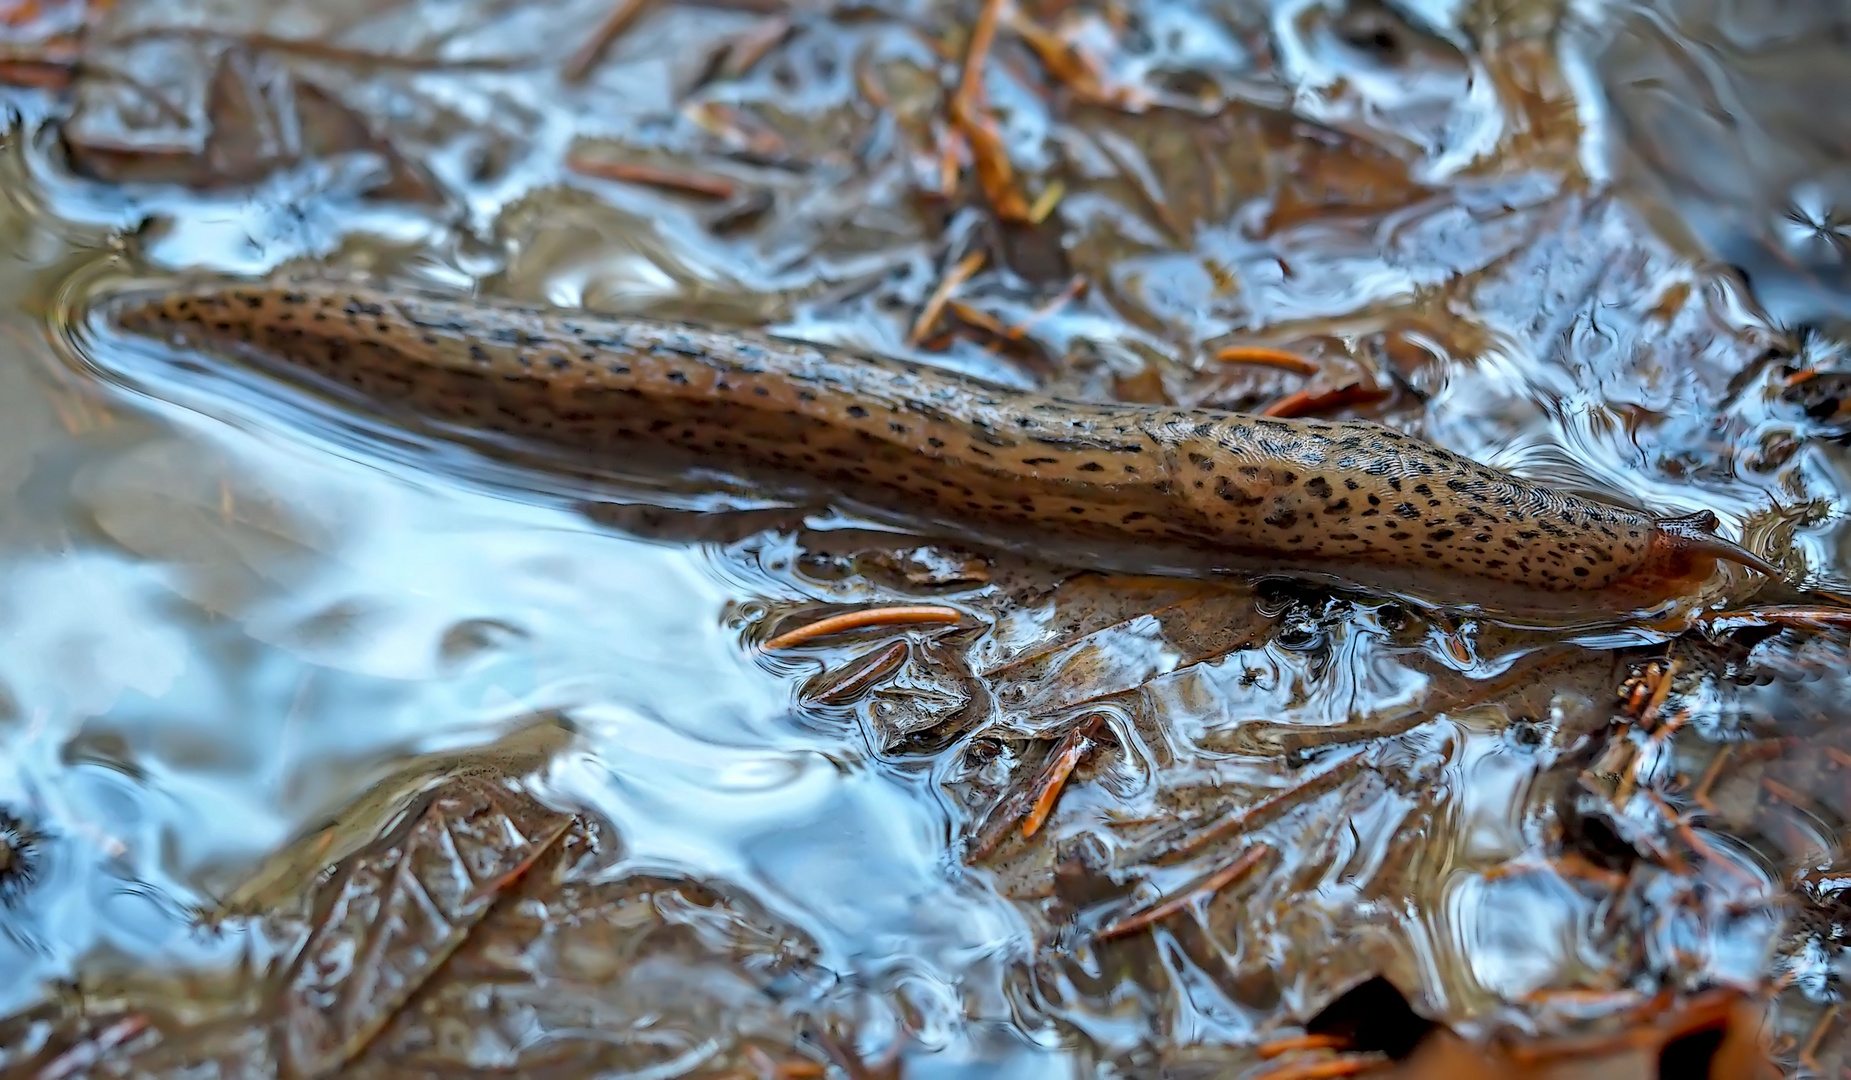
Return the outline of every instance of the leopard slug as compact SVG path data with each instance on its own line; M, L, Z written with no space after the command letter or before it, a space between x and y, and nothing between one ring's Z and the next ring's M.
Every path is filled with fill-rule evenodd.
M1189 549L1253 564L1324 567L1343 580L1363 580L1370 568L1417 574L1459 589L1498 586L1544 596L1618 590L1662 601L1710 577L1719 558L1777 577L1770 564L1714 534L1713 514L1663 517L1527 482L1374 422L1268 418L1220 411L1074 401L982 383L938 368L742 333L326 282L265 282L119 295L101 306L116 328L173 345L236 357L267 370L446 424L622 461L639 448L668 447L709 460L803 476L837 493L898 514L1008 532Z

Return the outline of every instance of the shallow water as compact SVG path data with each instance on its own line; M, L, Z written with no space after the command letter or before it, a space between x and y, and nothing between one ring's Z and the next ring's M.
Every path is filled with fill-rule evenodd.
M1373 388L1381 400L1354 407L1486 462L1675 514L1708 508L1793 578L1789 587L1733 583L1734 605L1851 590L1841 553L1848 491L1830 323L1845 301L1825 256L1757 261L1774 211L1842 167L1843 149L1794 85L1839 61L1828 7L1457 5L1025 6L1094 57L1099 88L1056 88L1019 31L1004 27L986 84L1028 196L1063 187L1044 225L998 226L974 186L938 194L945 108L974 8L650 8L577 85L560 74L606 8L564 4L124 5L97 14L67 95L17 89L0 168L0 350L0 803L39 835L0 925L0 1014L21 1014L0 1063L47 1068L61 1039L157 1075L203 1059L232 1075L272 1071L277 1057L236 1040L284 1013L264 965L299 948L358 859L393 863L372 837L420 817L404 801L469 763L494 786L486 838L454 858L495 882L538 835L548 860L444 967L419 968L420 1004L357 1054L355 1068L753 1076L749 1045L823 1061L821 1029L870 1060L899 1045L907 1076L1246 1074L1256 1043L1297 1029L1379 975L1420 1015L1468 1035L1592 1031L1666 990L1781 988L1768 1026L1785 1069L1838 1068L1845 790L1843 641L1791 633L1676 641L1627 632L1577 644L1318 588L1109 577L882 531L822 507L546 473L385 428L208 364L188 372L92 335L77 317L93 291L124 276L338 267L574 307L756 326L1086 396L1255 408L1294 392ZM950 603L965 621L764 652L766 637L845 606ZM1690 105L1665 72L1733 87L1704 154L1678 156L1652 107ZM739 194L710 201L574 172L606 158L724 175ZM1260 846L1255 868L1150 930L1102 941L1115 922L1190 891ZM1083 755L1043 832L1021 837L1020 796L1065 747ZM988 259L918 345L909 328L948 269L976 249ZM1289 347L1320 365L1314 376L1211 359L1231 342ZM781 17L792 29L738 75L722 51ZM10 31L29 50L73 16L50 8ZM1627 681L1658 663L1673 685L1649 710ZM157 1017L112 1043L101 1016Z

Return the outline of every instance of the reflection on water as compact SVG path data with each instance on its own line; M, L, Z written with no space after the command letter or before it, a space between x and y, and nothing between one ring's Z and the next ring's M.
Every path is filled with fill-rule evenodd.
M1846 478L1834 343L1791 341L1780 326L1844 310L1834 206L1845 154L1821 109L1845 51L1828 5L1752 3L1562 10L1543 4L1031 5L1005 25L985 82L1025 192L1049 211L1041 225L997 225L942 120L975 9L899 4L833 14L653 7L575 84L559 74L605 4L205 5L154 0L98 15L68 99L20 91L0 169L0 353L0 803L35 831L31 882L0 890L0 1013L64 1008L33 1037L218 1061L278 1061L243 1041L278 1004L251 973L311 942L312 907L371 873L477 937L379 948L438 1003L368 1043L360 1074L426 1058L588 1075L599 1043L651 1075L751 1075L774 1050L814 1061L903 1050L907 1077L1233 1072L1378 976L1422 1015L1462 1033L1561 1033L1632 1017L1659 993L1782 986L1774 1048L1785 1064L1842 1065L1830 1004L1843 961L1844 648L1791 633L1577 644L1286 583L1128 580L945 546L732 491L706 501L540 473L364 423L221 368L152 368L65 318L110 278L175 270L241 274L331 264L564 306L759 325L1075 395L1250 409L1366 388L1353 407L1487 462L1674 512L1711 508L1810 586L1841 589ZM779 653L750 644L845 607L951 603L961 624L854 634ZM1211 360L1232 341L1295 350L1315 373ZM600 158L699 175L701 188L627 182L582 166ZM980 250L984 262L921 321L950 269ZM636 993L678 987L655 1029ZM1087 58L1054 79L1049 34ZM447 866L481 872L444 894Z
M1848 25L1841 6L1821 0L1626 4L1616 19L1588 28L1605 95L1613 106L1615 146L1621 176L1652 200L1668 197L1668 214L1712 256L1740 266L1773 316L1795 324L1844 318L1846 223L1851 221L1851 175L1846 166L1846 132L1837 110L1820 104L1838 99L1845 86L1844 50Z

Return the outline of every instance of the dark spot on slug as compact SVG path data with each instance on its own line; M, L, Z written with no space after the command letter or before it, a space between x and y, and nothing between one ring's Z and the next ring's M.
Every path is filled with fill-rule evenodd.
M1298 514L1281 500L1276 502L1273 511L1264 518L1265 523L1276 528L1290 528L1298 521Z

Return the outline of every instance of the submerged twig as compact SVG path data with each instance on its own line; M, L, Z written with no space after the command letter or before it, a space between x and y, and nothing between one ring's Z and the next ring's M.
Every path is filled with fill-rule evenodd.
M1213 895L1250 871L1272 851L1268 844L1257 843L1245 851L1241 856L1206 879L1199 885L1171 899L1116 921L1096 933L1095 937L1101 941L1128 935L1153 925L1183 910L1198 900Z
M599 161L579 156L568 157L566 165L573 172L589 177L643 185L711 199L725 200L733 198L738 194L738 184L729 178L709 173L677 170L637 163Z
M1157 854L1158 861L1172 862L1201 849L1214 841L1258 825L1305 796L1320 793L1342 782L1358 771L1365 763L1366 748L1358 747L1336 762L1319 772L1265 798L1241 811L1227 816L1188 837L1176 847Z
M628 29L649 6L650 0L619 0L616 5L582 45L566 62L561 76L568 82L580 82L586 77L612 43Z
M807 695L808 700L822 704L839 704L853 699L878 681L899 668L911 651L905 639L896 639L841 669L825 684Z

